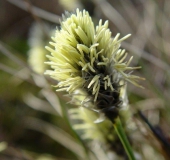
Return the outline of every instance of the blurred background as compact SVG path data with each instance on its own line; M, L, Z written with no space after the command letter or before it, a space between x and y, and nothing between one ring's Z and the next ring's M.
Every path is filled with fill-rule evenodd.
M43 64L46 59L45 55L49 53L44 48L48 43L56 28L60 26L60 20L62 15L65 11L74 12L76 8L85 9L89 12L92 17L95 24L98 24L99 19L109 20L109 27L112 32L112 37L119 33L122 37L130 33L133 35L122 43L122 48L126 49L130 56L135 56L131 66L142 66L142 69L135 71L135 74L147 79L139 83L145 87L145 89L141 89L128 84L128 97L133 121L136 127L132 135L133 145L136 150L139 159L145 160L168 160L170 156L168 152L170 149L170 97L170 12L170 0L84 0L0 0L0 160L76 160L89 159L93 160L104 159L110 159L98 156L98 149L91 151L81 137L72 127L70 120L70 115L67 108L75 107L67 103L69 98L60 93L56 93L54 88L50 84L56 85L57 83L42 73L49 67ZM141 110L142 115L137 113ZM149 121L150 126L149 128L147 120Z

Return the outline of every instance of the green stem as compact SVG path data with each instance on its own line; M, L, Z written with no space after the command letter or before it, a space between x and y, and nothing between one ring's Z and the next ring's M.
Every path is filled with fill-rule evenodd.
M115 120L114 127L122 144L129 158L129 160L135 160L135 159L131 146L129 142L122 126L122 124L119 117Z

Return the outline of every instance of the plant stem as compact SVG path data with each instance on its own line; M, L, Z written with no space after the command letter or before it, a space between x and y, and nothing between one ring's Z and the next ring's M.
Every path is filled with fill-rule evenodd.
M129 158L129 160L135 160L135 159L131 146L129 142L122 126L122 124L119 117L115 120L114 127L122 144Z

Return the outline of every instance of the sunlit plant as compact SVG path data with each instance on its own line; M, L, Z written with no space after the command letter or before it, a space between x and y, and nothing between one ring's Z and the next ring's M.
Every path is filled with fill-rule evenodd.
M131 74L134 69L138 69L141 67L129 67L133 57L127 60L127 54L125 50L120 48L121 42L130 36L130 34L120 39L119 40L120 34L119 33L114 37L112 39L112 34L108 26L108 21L102 23L101 19L95 28L93 21L86 10L80 11L77 9L75 14L71 14L67 12L63 16L63 20L61 23L61 28L56 30L55 36L51 39L54 41L49 43L56 48L54 50L50 47L46 47L51 53L51 55L47 55L49 61L45 62L51 66L51 70L47 70L45 74L50 75L53 79L58 80L57 91L64 91L68 92L76 103L89 109L105 115L105 117L112 121L120 139L130 159L135 159L128 141L124 133L119 116L119 112L125 99L121 97L126 91L126 82L129 82L137 86L142 87L137 82L141 78ZM75 99L80 102L81 103L76 102Z

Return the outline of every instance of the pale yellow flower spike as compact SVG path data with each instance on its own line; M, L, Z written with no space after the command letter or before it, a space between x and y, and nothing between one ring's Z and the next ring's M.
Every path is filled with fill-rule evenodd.
M124 49L120 49L121 42L130 36L130 34L120 39L119 38L120 34L118 33L113 39L110 30L108 27L108 20L103 25L101 20L99 21L99 25L95 27L92 20L87 11L81 11L77 8L76 13L70 14L66 13L70 17L63 16L63 20L61 23L61 29L57 29L54 37L52 38L54 42L50 42L51 45L55 47L55 49L51 49L49 46L45 48L50 51L52 55L48 55L49 62L45 62L51 66L52 70L45 72L49 75L58 81L58 91L66 91L71 94L80 89L87 93L88 96L90 96L94 103L99 99L103 99L102 95L106 92L111 94L106 95L107 97L112 96L114 92L119 92L120 85L120 81L128 81L135 85L139 86L136 81L141 77L131 75L130 73L125 73L129 70L137 69L140 67L129 67L132 57L131 57L129 61L125 61L127 54Z

